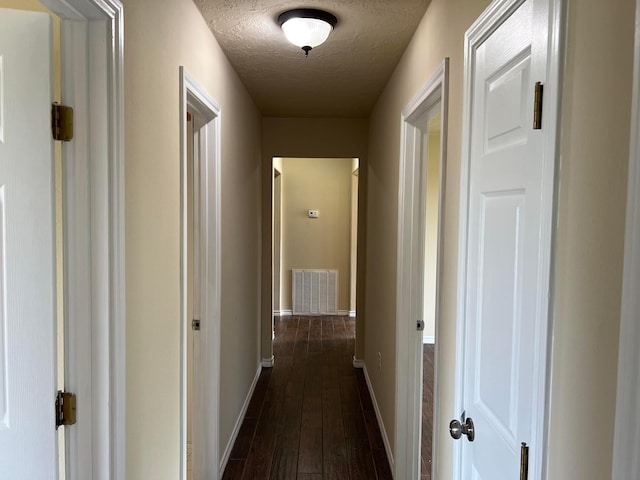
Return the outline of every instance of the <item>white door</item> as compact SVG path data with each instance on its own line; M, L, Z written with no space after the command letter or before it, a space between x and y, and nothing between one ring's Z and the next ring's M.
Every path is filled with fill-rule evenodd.
M464 414L474 422L475 440L461 437L462 479L511 480L519 478L522 441L530 445L531 463L539 464L543 439L540 433L544 418L544 374L540 375L546 353L547 297L549 282L548 263L550 247L551 201L553 197L552 172L553 158L545 157L545 130L533 130L534 82L545 82L547 74L547 43L548 0L507 1L501 3L518 6L513 13L497 18L495 27L469 51L470 110L469 127L468 201L465 292L465 323L463 401Z
M0 9L0 469L2 478L26 480L44 480L57 478L57 451L54 410L56 388L54 288L53 147L50 128L51 90L51 30L49 14Z

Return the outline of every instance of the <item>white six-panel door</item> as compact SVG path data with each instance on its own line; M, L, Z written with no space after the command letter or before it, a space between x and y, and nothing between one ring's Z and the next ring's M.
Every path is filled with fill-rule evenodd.
M536 462L541 458L542 440L537 434L545 419L541 392L545 387L540 371L546 354L546 342L540 335L549 318L546 303L549 281L548 273L550 208L553 186L549 184L549 165L553 165L553 159L545 158L545 129L533 130L534 85L536 81L546 82L547 52L548 1L528 0L515 3L515 10L504 13L497 26L468 53L470 69L468 184L466 275L464 279L465 317L463 410L475 423L475 441L462 437L462 479L511 480L519 478L521 442L527 443Z
M55 375L55 334L53 178L53 161L50 123L51 93L51 30L49 14L0 9L0 462L2 479L44 480L57 478L57 450L55 430L54 403L56 390Z

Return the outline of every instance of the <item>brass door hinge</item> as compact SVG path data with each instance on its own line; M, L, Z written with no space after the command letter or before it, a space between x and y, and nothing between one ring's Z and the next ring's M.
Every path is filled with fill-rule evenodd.
M59 426L63 425L67 426L76 424L76 394L64 392L59 390L57 393L55 405L56 419L56 430Z
M536 82L535 86L534 109L533 129L538 130L542 128L542 122L543 100L543 86L541 82Z
M66 142L72 140L73 136L73 108L55 103L53 103L51 113L52 133L53 139Z
M521 445L521 451L520 474L520 480L528 480L528 475L529 453L529 447L524 441Z

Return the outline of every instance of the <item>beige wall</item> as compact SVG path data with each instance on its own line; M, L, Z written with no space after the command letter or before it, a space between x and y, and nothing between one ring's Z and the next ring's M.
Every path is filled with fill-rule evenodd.
M262 125L263 158L262 171L262 217L263 221L262 244L262 252L272 252L271 212L272 208L272 165L274 157L360 158L361 172L359 179L359 202L361 210L366 209L366 173L361 173L367 161L367 119L287 118L264 117ZM262 259L261 337L263 358L270 358L272 354L272 278L271 273L273 258L269 255L264 255ZM360 215L358 219L358 298L357 303L358 317L356 321L356 356L362 359L365 323L364 301L366 238L366 215Z
M350 242L352 158L284 158L282 174L282 274L281 309L292 310L291 284L292 278L291 269L338 269L338 310L349 310L350 272ZM319 210L319 218L308 218L307 211L312 209Z
M600 479L610 477L615 394L616 369L629 126L634 13L634 1L620 0L605 3L595 0L568 0L569 10L567 61L562 109L559 211L555 266L551 406L550 453L549 479L569 478ZM450 86L443 255L442 308L440 338L440 425L445 425L460 412L453 412L458 226L464 32L488 4L488 0L433 0L413 39L371 115L368 170L367 321L365 348L367 366L376 365L376 351L382 354L383 370L368 369L385 427L393 446L395 402L395 340L396 230L387 226L397 224L399 121L400 112L445 57L450 57ZM452 441L444 429L436 434L438 444L439 478L451 478Z
M563 110L557 243L557 258L555 265L554 313L552 370L553 380L551 396L550 478L610 479L615 407L627 176L634 34L635 2L627 0L613 0L605 3L595 0L571 0L569 4L568 43L562 110ZM589 419L585 424L576 425L576 418ZM600 92L587 102L587 94Z
M125 133L127 332L127 479L177 479L179 466L180 231L179 66L183 65L220 105L222 113L222 274L220 446L224 450L258 365L258 343L260 224L260 116L250 97L227 61L196 7L191 0L125 0Z

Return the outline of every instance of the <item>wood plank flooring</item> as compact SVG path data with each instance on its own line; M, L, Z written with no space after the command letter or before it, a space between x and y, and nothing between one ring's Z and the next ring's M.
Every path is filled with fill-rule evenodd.
M355 336L355 319L346 317L293 317L275 318L274 367L262 371L224 473L223 480L323 480L327 479L376 480L393 479L373 406L362 370L352 368Z
M434 376L434 344L423 344L423 379L422 430L421 453L421 480L431 480L432 466L432 444L433 422L433 398Z

